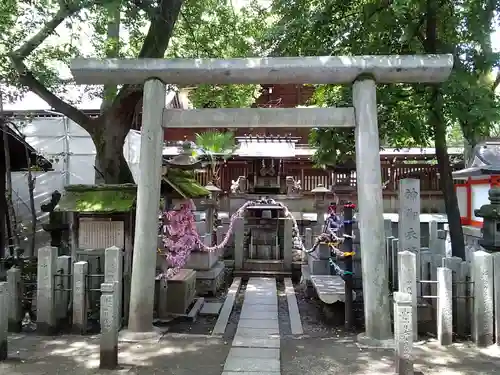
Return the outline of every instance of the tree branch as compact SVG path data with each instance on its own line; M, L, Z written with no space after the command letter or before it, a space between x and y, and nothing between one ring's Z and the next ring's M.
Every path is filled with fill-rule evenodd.
M163 58L173 32L174 27L179 15L184 0L161 0L158 10L152 19L141 49L137 58ZM134 85L123 85L117 96L115 98L114 103L118 103L124 97L135 91L142 90L142 86Z
M133 0L134 5L145 12L150 18L151 20L155 18L158 14L158 10L154 3L152 1L148 0Z
M19 75L19 80L22 85L26 86L53 108L57 111L63 114L81 126L88 131L90 130L93 123L88 116L81 111L69 104L65 102L47 89L40 81L36 79L32 72L27 68L23 61L16 56L11 56L11 63Z
M61 6L53 17L33 36L29 39L19 48L12 53L22 60L26 58L48 38L65 19L77 13L84 8L97 4L106 2L106 0L89 0L85 1L76 1L65 6Z

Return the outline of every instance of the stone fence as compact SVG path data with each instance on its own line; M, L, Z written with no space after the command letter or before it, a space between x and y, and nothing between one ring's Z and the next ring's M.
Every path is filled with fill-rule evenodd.
M39 334L52 335L63 330L63 327L70 327L72 331L82 334L88 333L88 311L94 302L92 295L101 294L100 282L97 288L93 286L96 280L100 280L106 283L117 283L117 290L120 321L120 328L124 317L123 301L123 251L115 246L104 250L104 268L101 274L89 274L89 261L79 261L72 263L70 256L57 256L58 249L54 247L43 247L38 250L36 297L34 301L36 305L36 329ZM21 330L24 317L23 303L25 299L25 289L20 268L13 267L7 271L7 281L4 286L7 290L6 304L9 308L0 310L0 331L2 327L3 315L7 314L7 321L8 331L17 332Z

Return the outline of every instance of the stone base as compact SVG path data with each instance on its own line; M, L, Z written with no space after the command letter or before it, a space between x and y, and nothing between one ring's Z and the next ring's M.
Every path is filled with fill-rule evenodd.
M151 327L151 331L145 332L133 332L126 329L119 332L119 342L125 342L134 343L146 341L159 341L163 337L167 330L159 329L155 327Z
M357 335L357 344L359 347L366 348L371 348L375 349L379 348L384 349L394 349L395 343L393 338L386 339L384 340L380 340L369 337L364 333Z
M214 267L207 271L196 271L196 290L197 294L203 296L208 294L215 295L222 287L224 283L225 275L225 271L224 273L225 265L223 261L219 261Z
M208 271L212 269L218 260L218 254L214 252L192 251L189 258L185 265L185 268L190 269L194 269L198 271Z
M116 346L111 349L107 350L100 349L100 362L99 369L114 370L118 365L118 346Z
M170 314L185 314L193 301L196 293L196 271L189 269L181 269L178 274L167 280L167 291L166 312Z

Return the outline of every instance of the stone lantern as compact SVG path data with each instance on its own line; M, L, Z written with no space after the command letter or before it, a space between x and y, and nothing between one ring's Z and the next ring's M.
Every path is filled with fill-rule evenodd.
M218 218L218 214L217 210L218 200L219 195L222 190L220 189L211 182L209 182L205 187L210 193L209 199L206 201L207 207L206 213L206 217L207 233L209 233L212 243L213 241L215 225Z
M169 167L179 169L189 170L193 170L201 167L202 163L199 159L192 155L194 150L190 141L184 141L182 144L181 149L179 154L170 160L166 162Z
M482 239L479 240L479 244L488 252L500 252L500 187L496 186L489 190L488 195L491 204L482 205L480 209L474 210L475 216L483 218Z
M326 201L327 194L331 192L321 184L318 184L315 188L310 191L314 194L315 203L314 204L317 215L317 225L320 231L324 225L325 219L324 215L326 206L327 206Z

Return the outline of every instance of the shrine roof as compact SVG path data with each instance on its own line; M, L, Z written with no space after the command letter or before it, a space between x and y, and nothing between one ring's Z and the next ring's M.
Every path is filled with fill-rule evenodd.
M490 141L479 142L474 148L471 156L466 164L466 168L452 173L453 178L460 179L477 176L486 175L500 175L500 140L488 140Z
M196 181L193 171L188 171L177 169L172 168L167 170L167 173L163 177L163 181L167 183L173 190L183 198L187 199L190 198L200 198L209 196L210 192Z
M120 185L69 185L65 187L65 192L54 211L69 212L94 213L118 213L129 212L134 208L137 195L137 186L133 184L124 184Z

